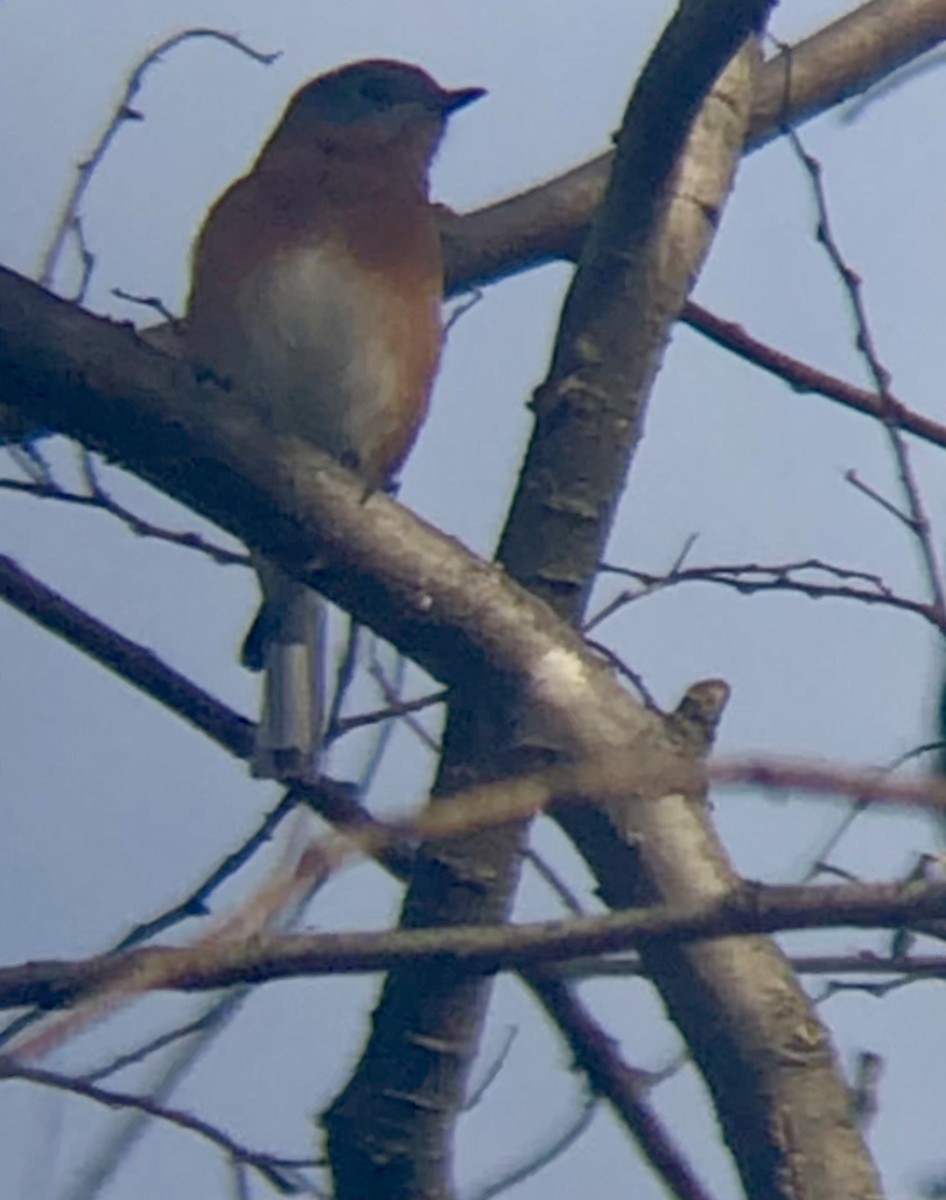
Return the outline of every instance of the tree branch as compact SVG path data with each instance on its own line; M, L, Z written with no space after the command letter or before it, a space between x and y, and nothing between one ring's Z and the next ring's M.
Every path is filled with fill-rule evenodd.
M636 1071L622 1060L616 1041L605 1034L570 986L549 969L532 969L523 973L525 981L548 1014L566 1035L577 1066L585 1072L592 1090L609 1101L617 1118L630 1133L648 1164L676 1200L709 1200L709 1194L685 1158L648 1098L648 1089L643 1072Z
M297 1167L301 1160L291 1160L250 1150L213 1125L183 1110L158 1104L146 1097L104 1088L85 1080L38 1068L22 1066L0 1057L0 1079L20 1080L87 1098L107 1107L136 1110L204 1138L228 1155L235 1162L244 1164L256 1172L272 1187L283 1195L295 1194L298 1190L287 1173L287 1168ZM310 1160L305 1160L305 1165L312 1165Z
M0 596L20 612L77 648L190 723L236 757L247 759L252 749L253 723L241 716L162 661L152 652L93 617L35 578L6 556L0 556Z
M946 425L912 410L891 395L883 396L847 382L754 338L736 323L724 320L691 301L684 309L683 321L710 340L763 370L781 379L797 392L817 393L861 414L887 422L895 427L941 448L946 447Z
M209 940L194 946L144 948L77 961L38 961L0 969L0 1008L33 1004L54 1009L127 979L148 977L147 990L204 991L241 984L320 976L372 973L410 964L416 969L426 962L448 962L455 972L486 973L525 969L622 951L698 942L707 948L722 938L750 946L756 934L827 928L897 928L920 921L946 917L946 884L899 880L891 883L775 886L742 885L731 894L707 901L629 909L597 916L499 926L486 925L335 933L262 933L246 939Z
M525 691L552 713L550 740L574 753L609 743L624 722L622 742L627 743L627 722L640 751L646 756L651 735L661 744L661 726L623 701L606 719L598 687L619 696L595 675L575 642L569 642L543 611L475 571L461 580L460 563L441 545L446 560L438 561L428 530L409 521L379 496L362 505L356 484L315 455L287 442L279 444L250 422L231 396L225 406L209 381L197 390L187 369L141 357L132 372L132 402L122 413L113 377L116 362L138 354L128 333L109 345L116 355L90 362L77 343L72 361L43 362L36 343L19 359L6 332L5 280L0 280L0 387L28 408L67 411L66 421L85 431L86 441L100 447L273 556L368 621L434 671L460 687L483 684L485 678L501 688L513 663L512 677L530 682ZM378 518L383 539L393 537L399 550L417 540L422 552L416 570L385 556L359 524L359 506ZM180 388L204 410L197 419L186 405L151 408L154 395ZM40 376L53 390L32 401L26 398L31 374ZM508 660L506 634L525 637L525 649ZM311 560L312 545L324 546L331 566L319 570ZM99 384L108 399L105 414L88 412ZM485 619L485 629L470 629L469 608ZM318 517L338 503L341 524ZM440 587L443 561L455 571L446 587ZM457 600L462 584L476 583L474 591L463 590L464 607ZM578 725L568 721L569 708ZM850 1187L860 1183L855 1172Z
M798 126L861 92L941 42L946 35L946 19L941 0L872 0L766 63L757 78L745 150L755 150L776 137L784 126ZM614 158L609 152L527 191L465 215L444 214L442 225L446 253L448 293L485 285L556 259L576 259L593 215L602 200Z
M538 420L497 557L508 573L548 602L562 617L577 623L611 520L633 440L634 417L653 378L669 325L677 317L708 239L662 259L668 270L644 271L647 287L634 283L648 252L656 263L673 242L662 222L666 189L694 117L715 77L769 6L763 2L726 3L708 6L683 3L639 81L625 118L615 173L566 305L550 375L536 405ZM448 1197L452 1191L450 1146L490 993L487 981L456 977L451 965L433 964L391 972L374 1015L368 1045L351 1079L323 1117L339 1200L367 1195ZM402 924L410 927L500 921L508 914L518 879L527 826L521 822L452 843L422 846L402 912ZM503 715L481 701L489 692L462 688L452 698L436 792L442 794L555 757L564 747L538 707L520 704L505 688L510 704ZM719 188L696 186L696 200L679 202L702 232L708 227L703 200L718 204L729 183L729 170ZM579 366L566 360L584 340L600 366L578 382ZM740 149L747 105L744 101L734 122L719 121L731 135L730 165ZM669 746L657 720L654 745ZM551 558L552 581L536 556ZM583 702L572 692L572 718Z

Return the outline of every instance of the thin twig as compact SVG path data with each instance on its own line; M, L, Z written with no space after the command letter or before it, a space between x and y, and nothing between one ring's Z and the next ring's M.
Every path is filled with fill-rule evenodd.
M340 736L338 732L341 712L356 672L361 628L347 613L347 630L344 650L337 667L331 704L325 726L325 731L322 741L323 747L327 747Z
M880 771L860 771L799 760L747 756L713 759L706 767L708 780L718 786L759 788L777 791L795 791L811 796L821 795L834 799L839 797L898 807L926 808L931 811L946 810L946 782L938 778L910 780L895 780Z
M10 558L0 555L0 597L46 629L56 634L190 723L233 755L246 759L251 751L254 725L159 659L153 652L119 633L76 606L24 570Z
M78 237L87 277L90 267L90 254L82 236L80 206L96 171L106 155L113 140L126 122L143 120L142 114L133 107L133 102L143 84L148 71L168 53L184 42L204 38L220 41L244 53L256 61L269 66L279 54L264 54L253 49L234 35L210 28L195 27L177 33L165 39L142 57L128 75L123 92L104 129L87 157L77 165L75 181L65 200L52 237L43 257L39 273L39 283L46 288L51 288L55 272L66 241L70 235ZM83 281L83 292L88 282L87 278Z
M235 1161L243 1163L256 1172L268 1183L284 1195L298 1194L296 1186L284 1173L285 1169L314 1165L311 1159L285 1158L252 1150L238 1142L214 1125L183 1110L153 1103L149 1098L109 1089L53 1071L21 1065L7 1058L0 1058L0 1079L16 1079L83 1097L110 1108L135 1109L206 1139Z
M265 816L253 833L223 859L215 869L180 902L149 921L137 925L112 948L111 953L118 953L146 941L183 920L207 915L209 911L207 902L214 891L243 866L263 844L271 840L279 825L299 804L299 795L289 789L276 806Z
M874 339L863 296L862 279L844 258L832 229L821 163L808 153L798 133L789 127L785 134L809 177L818 216L816 238L824 249L847 295L856 331L855 343L866 364L880 402L880 415L895 462L909 513L909 523L916 540L925 569L935 614L941 627L946 626L946 595L929 519L924 506L907 447L898 427L896 402L890 391L890 373L882 363Z
M535 996L566 1037L577 1064L585 1073L592 1092L608 1100L615 1114L635 1141L649 1166L667 1187L671 1195L682 1200L708 1200L710 1195L690 1166L650 1101L649 1094L652 1084L646 1073L638 1071L623 1060L613 1039L605 1032L569 985L551 972L534 970L523 973L525 981Z
M468 293L454 304L444 323L443 334L445 340L448 338L454 327L463 317L483 300L484 294L481 288L474 286Z
M395 720L408 714L419 712L436 705L445 703L449 695L444 689L411 700L403 700L381 708L339 719L336 723L332 741L336 740L357 729L388 721Z
M545 860L534 848L530 847L526 849L524 857L533 867L542 879L551 889L566 909L573 915L581 915L586 911L572 889L566 884L564 880Z
M390 704L395 705L400 701L406 675L407 659L399 653L396 657L394 679L389 679L379 654L380 640L372 636L370 644L369 673L377 685L382 688L385 700ZM367 756L358 780L359 795L364 795L369 791L380 769L396 728L395 723L387 722L378 726L374 739L374 743ZM412 716L405 720L413 721Z
M435 753L439 753L440 747L439 741L430 734L419 721L414 719L413 712L427 705L413 706L402 704L398 689L388 677L383 664L378 657L375 649L372 654L372 659L369 667L372 678L379 688L387 706L395 711L421 743Z
M213 1007L206 1010L199 1016L144 1043L116 1057L101 1067L84 1073L81 1078L90 1083L97 1083L130 1067L138 1064L169 1046L205 1030L216 1021L218 1005L215 1003ZM148 1093L156 1098L153 1090Z
M575 1115L567 1119L562 1129L554 1132L549 1136L545 1145L529 1153L523 1161L506 1170L496 1179L475 1189L471 1194L470 1200L490 1200L536 1174L565 1153L589 1128L597 1111L598 1103L596 1096L586 1095L583 1099L581 1106Z
M170 326L173 333L179 334L182 327L181 321L173 314L158 296L140 296L129 292L119 287L114 287L110 290L114 296L129 303L146 308L158 314Z
M94 270L96 260L86 237L84 225L81 215L77 211L70 220L68 230L73 236L79 257L81 271L78 284L71 298L76 304L83 304L86 298Z
M654 711L658 709L655 698L647 686L642 676L625 662L623 658L603 642L590 638L585 638L587 645L613 667L617 673L627 680L638 693L646 707Z
M468 1112L477 1107L484 1097L492 1084L498 1077L508 1058L519 1031L515 1025L506 1026L500 1048L486 1068L482 1077L475 1085L471 1085L463 1106L463 1111Z
M922 617L940 632L946 632L946 621L931 604L898 595L879 575L853 568L847 568L816 559L809 559L782 564L755 563L723 564L686 568L673 575L662 575L608 563L601 563L601 571L633 578L641 584L639 589L620 592L599 614L600 619L612 615L624 606L649 596L662 589L687 583L711 583L727 587L745 595L767 591L798 593L812 599L832 598L885 606ZM839 580L851 580L862 583L863 587L853 587L843 583L825 584L798 577L809 572L820 572Z
M178 1042L168 1060L162 1063L147 1085L146 1094L153 1103L164 1104L181 1081L229 1023L250 991L248 987L229 989L222 999L215 999L204 1006L201 1016L183 1027L170 1031L135 1051L120 1057L102 1070L82 1076L86 1082L97 1083L113 1070L130 1065L174 1042ZM106 1184L148 1128L151 1116L139 1110L125 1112L122 1119L110 1124L104 1138L74 1177L60 1200L94 1200L101 1195Z
M30 495L38 499L47 499L107 513L115 517L128 527L131 532L139 536L158 540L202 553L218 564L248 566L251 560L247 554L230 550L208 541L199 534L188 531L177 531L153 524L121 504L99 486L96 491L90 493L70 492L62 489L49 476L46 479L26 481L0 478L0 490Z
M0 444L8 453L15 463L29 479L31 485L49 489L54 488L53 476L50 466L36 445L43 434L31 431L26 433L22 440L12 442L5 439L0 439Z
M916 531L912 517L908 514L903 512L898 506L881 495L877 489L861 480L854 469L850 468L844 472L845 482L864 495L896 521L904 525L912 533Z
M725 320L691 301L687 304L682 317L683 322L715 343L731 351L748 362L781 379L797 392L819 394L863 415L877 419L884 417L902 430L939 447L946 448L946 426L910 409L892 395L882 398L874 392L856 386L817 368L751 336L739 324Z
M683 546L664 576L672 578L677 576L681 572L690 553L695 545L699 535L692 532L685 540ZM603 622L622 606L626 602L619 596L606 604L585 623L583 631L586 635L599 624ZM658 580L653 586L654 590L658 590L661 585ZM602 565L602 570L607 570L606 566Z

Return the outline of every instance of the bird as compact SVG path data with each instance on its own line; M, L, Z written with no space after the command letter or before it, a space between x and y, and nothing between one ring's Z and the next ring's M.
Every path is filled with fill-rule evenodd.
M425 417L442 347L443 270L436 207L429 197L429 171L451 115L486 93L480 87L444 88L417 65L375 58L346 64L307 82L294 95L249 172L230 186L211 206L194 244L184 338L187 357L247 397L272 431L305 439L360 475L369 493L392 486ZM243 646L243 664L263 673L261 713L251 763L253 776L284 781L308 780L318 773L318 751L324 719L325 622L322 598L261 556L254 556L263 602Z

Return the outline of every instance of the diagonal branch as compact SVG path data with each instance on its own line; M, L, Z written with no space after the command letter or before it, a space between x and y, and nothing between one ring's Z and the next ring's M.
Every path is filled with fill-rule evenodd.
M940 43L946 36L946 17L941 0L871 0L768 62L760 72L753 99L745 149L754 150L778 136L784 126L798 126L863 91ZM442 225L446 254L448 289L451 293L481 286L556 259L576 259L591 220L603 197L614 158L609 152L529 190L465 215L445 214Z
M228 1155L234 1162L243 1164L255 1171L273 1188L282 1195L296 1194L298 1190L287 1172L301 1165L312 1165L311 1160L286 1159L252 1150L244 1146L216 1126L183 1110L161 1105L146 1097L104 1088L80 1078L69 1077L53 1071L18 1065L8 1060L0 1059L0 1079L19 1080L78 1095L113 1109L135 1110L164 1121L203 1138Z
M605 1034L572 988L549 969L533 969L524 973L525 981L548 1014L566 1035L577 1065L586 1073L592 1090L609 1101L617 1118L631 1134L654 1173L664 1182L670 1195L679 1200L709 1200L709 1194L686 1160L670 1132L649 1100L642 1072L636 1071L622 1059L615 1040Z
M798 392L816 393L835 401L844 407L879 420L941 448L946 448L946 425L911 409L891 395L883 395L857 386L794 357L751 336L737 323L725 320L690 301L684 310L683 321L708 339L782 380Z
M134 421L115 407L114 361L89 362L79 348L68 366L54 353L50 364L34 353L18 359L5 332L0 335L0 385L36 411L46 405L85 431L88 442L101 446L250 541L265 546L295 571L365 614L364 618L460 686L483 681L483 663L494 673L510 647L502 635L509 630L510 608L503 621L489 602L496 598L487 581L475 574L464 582L475 582L473 609L488 619L486 631L445 632L441 625L469 620L469 593L465 610L455 601L455 587L442 587L433 557L424 559L420 571L408 571L380 553L349 507L344 475L321 462L312 474L318 456L302 454L296 446L275 447L262 430L239 428L241 421L211 404L206 420L187 430L188 406L155 411L151 400L165 388L182 387L192 402L198 394L187 372L140 358L131 372ZM565 640L566 659L553 656L564 644L550 636L545 615L538 622L543 637L535 637L531 623L542 611L520 605L521 596L505 591L502 598L517 610L517 631L526 635L527 651L511 658L513 678L540 678L534 668L581 661L577 646ZM553 696L553 741L575 748L588 740L589 728L583 701L602 684L586 674L584 662L578 676L570 675L572 711L580 710L577 730L568 725L562 695ZM418 536L424 550L432 550L423 527L406 523L373 498L367 507L380 514L384 534L405 539L395 544L401 549ZM603 727L615 734L622 719L638 732L642 752L650 734L660 740L659 729L624 704ZM29 375L45 373L45 381L64 390L62 396L48 392L39 400L26 400ZM321 503L329 509L337 500L344 515L338 537L314 514ZM90 375L112 402L105 416L79 411L99 389L90 384ZM330 550L333 568L320 572L310 564L310 547L320 541ZM137 354L129 334L111 342L123 369ZM143 413L148 434L156 436L157 446L143 447L137 423ZM3 304L7 280L0 282L0 328L10 311ZM560 672L540 677L561 688L567 677ZM457 652L469 652L470 668L458 668ZM206 385L198 402L205 405L211 389ZM488 672L494 684L508 677ZM356 530L357 547L346 540ZM548 702L547 689L537 691ZM187 456L196 449L196 462ZM399 603L407 614L399 617Z
M75 181L65 200L52 238L43 258L40 270L40 282L45 287L52 287L57 265L70 234L81 238L81 208L84 195L116 136L127 122L141 120L143 115L134 108L134 102L150 70L181 44L198 39L210 39L222 42L266 65L271 64L279 54L265 54L253 49L236 36L216 29L195 27L176 32L153 47L136 63L126 79L122 94L94 146L82 162L77 165ZM77 298L81 300L85 289L86 278Z
M737 892L717 899L630 909L595 916L516 924L330 933L260 933L243 939L209 940L195 946L143 948L76 961L40 961L0 968L0 1008L32 1003L54 1009L71 1003L77 997L130 980L143 981L138 994L151 990L205 991L234 985L329 975L365 974L410 965L415 969L433 961L449 962L457 973L492 973L509 970L522 971L637 948L647 953L653 946L698 942L707 948L721 938L749 946L757 940L753 935L791 930L840 928L893 928L946 917L946 883L896 880L888 883L778 886L744 885ZM899 969L888 962L886 972Z
M653 379L670 323L677 318L708 239L694 236L698 251L666 237L663 220L668 182L707 90L768 5L758 3L682 4L643 75L628 109L612 183L567 301L549 381L536 400L537 424L498 555L504 569L576 624L607 533L634 440L635 419ZM323 1118L339 1198L373 1195L447 1197L452 1191L450 1146L490 993L488 982L457 976L451 965L434 963L391 972L374 1015L368 1045L350 1081ZM401 914L407 927L502 921L508 915L518 878L527 824L512 823L457 842L424 844ZM489 692L460 689L453 695L437 792L445 795L478 779L496 778L562 752L559 734L534 706L521 705L505 684L506 711L482 702ZM679 204L703 233L709 228L705 209L720 206L742 141L749 87L732 109L722 102L715 111L731 142L727 166L716 188L703 182ZM648 252L658 261L672 243L670 270L643 271L644 288L635 283ZM588 346L587 362L572 361L581 343ZM669 745L654 717L655 745ZM572 690L571 719L583 701Z
M128 638L84 611L31 575L8 557L0 555L0 597L23 614L71 644L193 725L230 753L240 758L248 758L252 746L253 724L159 659L152 651Z

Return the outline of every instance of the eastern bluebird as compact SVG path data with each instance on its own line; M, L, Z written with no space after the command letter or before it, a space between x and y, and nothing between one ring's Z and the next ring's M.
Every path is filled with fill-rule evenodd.
M409 451L424 418L441 348L442 260L434 207L429 201L428 172L450 114L483 95L483 88L444 89L417 66L375 59L350 64L313 80L298 91L248 174L231 186L212 207L195 244L186 326L187 353L251 397L273 430L307 439L359 473L371 489L388 486ZM255 776L284 779L308 776L314 768L323 723L324 615L320 598L264 560L257 562L264 602L243 647L244 664L264 672L262 709L252 767Z

